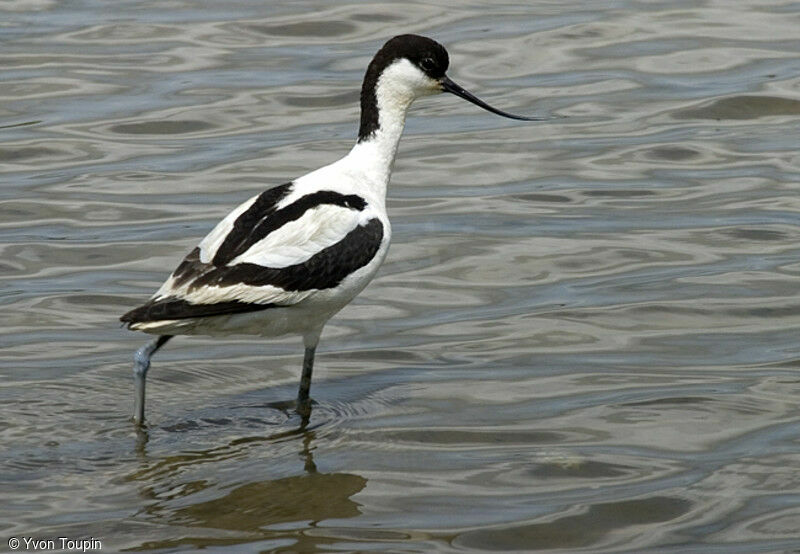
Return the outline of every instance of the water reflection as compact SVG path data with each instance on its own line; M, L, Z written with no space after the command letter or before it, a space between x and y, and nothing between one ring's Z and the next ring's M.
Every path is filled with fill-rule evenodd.
M332 542L324 537L309 535L304 530L326 520L352 518L360 515L359 503L351 498L365 488L368 479L352 473L323 473L318 471L313 452L316 431L307 429L308 420L304 419L303 423L297 428L266 437L248 437L232 441L226 446L170 456L162 460L150 460L146 452L147 431L140 434L142 469L129 477L141 485L140 493L147 506L138 517L146 521L185 529L181 537L147 541L141 544L142 549L161 549L188 544L197 548L266 540L270 546L292 545L302 551L312 551L320 544ZM265 448L287 441L301 447L296 453L302 472L290 476L264 480L236 479L230 484L217 483L210 479L188 480L183 476L190 471L193 465L214 463L237 454L254 445ZM216 496L208 500L196 500L210 495Z

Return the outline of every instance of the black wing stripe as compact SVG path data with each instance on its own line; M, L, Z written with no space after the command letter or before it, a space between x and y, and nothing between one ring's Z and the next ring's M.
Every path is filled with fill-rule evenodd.
M335 287L348 275L369 263L379 250L383 236L383 226L379 219L372 219L362 226L358 226L337 243L322 250L304 262L282 268L271 268L249 263L243 263L215 269L202 275L188 286L190 291L207 286L217 286L222 287L243 284L254 286L272 285L287 291L305 291L315 289L327 289Z
M146 304L128 312L120 317L121 321L130 324L134 323L184 319L193 318L235 314L263 310L278 306L274 304L259 304L234 301L229 301L211 304L193 304L176 297L166 297Z
M228 235L218 249L212 261L215 266L224 266L274 231L292 221L299 219L309 210L324 204L330 204L361 211L366 207L366 201L358 195L345 195L332 191L320 191L303 196L285 207L276 210L275 205L284 197L288 190L279 197L271 195L262 202L263 196L276 190L272 189L262 194L256 202L237 219Z
M209 264L205 264L200 261L200 247L195 247L184 259L173 272L172 276L174 280L172 287L177 288L183 285L189 281L201 275L213 267Z
M229 252L233 251L246 240L253 228L257 226L259 222L275 213L277 204L290 193L293 183L289 182L267 190L261 193L253 204L246 210L238 216L229 232L218 248L212 261L216 265L223 265L236 256L228 256Z

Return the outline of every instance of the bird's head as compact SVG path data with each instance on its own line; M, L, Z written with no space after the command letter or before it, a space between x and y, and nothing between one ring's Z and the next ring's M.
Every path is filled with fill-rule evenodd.
M368 68L362 90L362 108L365 98L379 94L385 96L388 101L409 103L418 97L447 92L454 94L488 111L508 118L533 121L541 119L511 114L490 106L451 80L446 74L449 64L449 55L445 48L437 42L429 38L417 35L407 34L394 37L385 43L372 60Z

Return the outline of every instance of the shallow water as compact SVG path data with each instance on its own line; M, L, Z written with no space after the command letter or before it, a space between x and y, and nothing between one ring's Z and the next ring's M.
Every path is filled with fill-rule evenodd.
M450 2L434 8L424 3L226 2L214 8L202 3L20 1L2 2L0 85L0 373L0 525L3 549L9 537L95 537L105 550L208 551L533 551L783 552L800 549L800 303L796 291L800 272L800 76L799 5L792 2ZM394 245L377 279L325 329L312 390L316 403L308 428L278 405L295 394L301 355L299 340L179 338L157 355L149 379L148 432L138 436L129 420L132 404L131 355L145 337L120 329L117 316L148 297L187 251L233 206L261 190L334 160L349 149L355 133L357 89L367 61L384 40L402 31L438 38L451 51L451 77L491 103L511 112L568 116L530 125L497 118L451 96L421 99L412 109L390 190Z

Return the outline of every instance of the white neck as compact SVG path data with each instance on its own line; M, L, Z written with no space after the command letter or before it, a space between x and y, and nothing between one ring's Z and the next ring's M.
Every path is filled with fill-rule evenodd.
M378 127L368 137L362 137L345 158L355 168L362 174L361 180L383 203L386 195L386 190L393 167L398 145L404 128L407 111L416 97L439 92L424 82L425 76L406 59L401 59L386 68L379 77L375 86L375 94L378 116Z
M353 164L358 166L368 183L378 187L381 196L385 197L387 187L393 167L399 143L404 128L407 106L405 109L389 112L382 110L379 117L381 127L368 139L359 141L351 150L346 158L351 159Z

